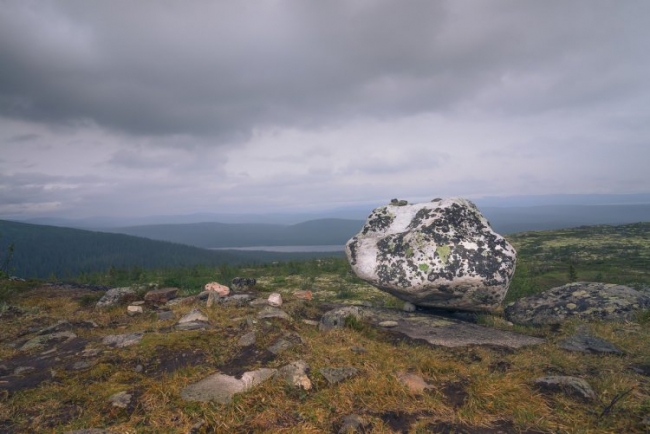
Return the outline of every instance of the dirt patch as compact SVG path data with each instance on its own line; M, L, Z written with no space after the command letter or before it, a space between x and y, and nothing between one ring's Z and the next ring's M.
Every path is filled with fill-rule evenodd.
M52 370L65 370L67 365L74 361L77 361L77 354L85 348L87 341L79 338L75 338L60 345L53 351L47 351L53 349L53 346L46 347L39 355L21 355L3 361L3 367L0 373L5 375L0 376L0 394L10 395L17 391L36 387L46 381L53 381ZM16 368L27 368L22 370L22 372L15 374Z
M513 433L524 434L544 434L544 431L535 430L533 429L523 430L516 427L512 421L497 421L490 427L473 427L463 424L456 424L448 422L437 422L427 425L425 429L428 432L443 434L509 434Z
M512 366L513 365L509 362L501 360L501 361L494 362L488 365L488 370L492 373L504 373L508 371Z
M227 375L234 376L238 379L246 372L265 366L276 357L275 355L266 349L257 347L255 344L250 346L244 347L227 363L218 367L220 372Z
M163 375L172 373L180 369L193 366L207 364L209 359L209 355L201 349L184 350L179 352L170 351L168 347L157 346L155 356L143 363L146 373L158 377Z
M388 411L380 414L372 414L379 418L395 432L398 433L409 433L411 426L423 417L429 417L434 414L428 412L410 413L395 411Z
M446 383L443 385L441 390L444 395L446 399L448 404L452 405L454 408L458 408L462 406L466 401L468 397L467 386L467 380L459 380L461 381Z

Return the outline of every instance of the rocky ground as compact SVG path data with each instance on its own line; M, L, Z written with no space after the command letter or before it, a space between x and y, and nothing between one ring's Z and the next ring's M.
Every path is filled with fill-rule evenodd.
M388 307L350 299L324 299L315 292L289 289L273 294L251 287L221 297L204 294L181 297L174 291L125 291L96 308L104 288L44 285L24 292L2 308L0 319L0 433L37 432L389 432L507 433L572 432L647 432L650 426L650 359L648 317L641 304L621 317L603 320L585 315L567 315L567 303L576 312L579 303L565 296L561 319L540 325L517 325L498 315L476 315L417 309L412 305ZM554 307L545 302L545 319Z

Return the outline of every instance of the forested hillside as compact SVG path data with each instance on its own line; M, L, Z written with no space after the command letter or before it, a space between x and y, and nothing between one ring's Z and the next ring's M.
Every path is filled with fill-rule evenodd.
M260 224L229 224L212 222L188 224L165 224L138 226L110 229L108 231L159 240L181 243L204 248L270 246L343 245L362 228L364 222L360 220L330 219L319 219L292 225Z
M85 272L102 271L111 268L158 268L188 266L198 264L210 265L225 264L243 264L331 256L336 256L336 253L288 253L262 252L210 251L199 248L169 242L157 241L125 235L21 223L0 220L0 251L4 255L9 245L13 243L15 247L9 270L12 274L22 277L48 277L54 274L58 277L75 276Z

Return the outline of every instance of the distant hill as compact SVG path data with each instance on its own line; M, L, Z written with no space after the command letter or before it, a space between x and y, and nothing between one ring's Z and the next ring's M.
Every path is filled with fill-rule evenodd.
M13 222L0 220L0 257L4 257L8 245L14 243L15 249L11 266L11 273L25 278L38 277L44 278L54 274L59 277L74 276L81 273L106 270L111 267L122 268L140 267L145 268L157 268L187 266L198 264L214 265L225 264L246 264L330 256L337 256L337 253L287 253L263 252L212 251L176 243L150 240L127 235Z
M319 219L292 225L262 224L230 224L209 222L205 223L183 224L168 224L137 226L109 229L110 232L126 234L135 236L186 244L198 247L209 248L271 246L343 245L362 228L364 221L360 220L330 219Z

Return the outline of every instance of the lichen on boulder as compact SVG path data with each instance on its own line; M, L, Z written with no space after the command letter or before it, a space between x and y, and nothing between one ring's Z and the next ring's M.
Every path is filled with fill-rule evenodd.
M489 223L472 202L459 198L447 198L419 204L392 204L375 209L370 215L360 232L346 243L346 253L353 270L359 277L380 289L417 306L476 311L493 311L499 307L506 295L516 265L516 251L502 236L492 230Z

